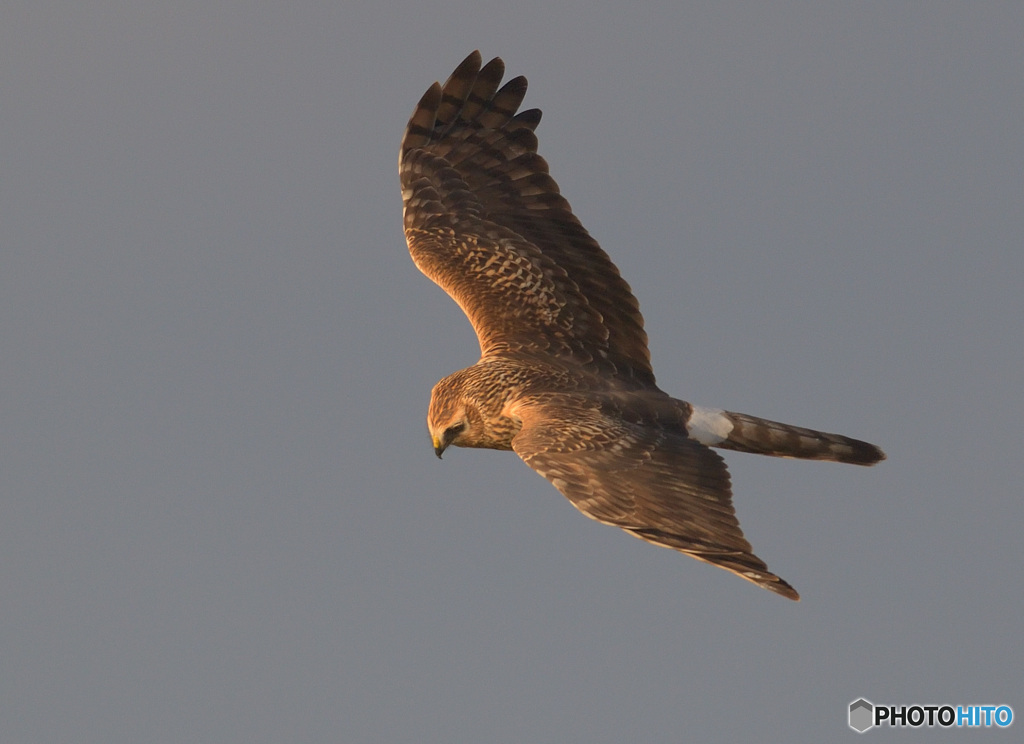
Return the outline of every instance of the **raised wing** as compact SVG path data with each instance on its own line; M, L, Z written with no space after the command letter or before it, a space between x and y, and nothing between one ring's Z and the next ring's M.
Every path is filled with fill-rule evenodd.
M443 86L435 83L420 100L403 137L399 164L404 204L404 226L410 252L417 266L460 304L476 331L483 356L522 351L564 358L643 387L655 384L639 305L613 263L580 223L548 173L548 165L537 153L535 130L541 115L535 108L516 113L527 89L526 78L515 77L499 89L505 66L497 57L482 67L478 51L468 56Z
M524 423L512 444L519 457L548 480L588 517L620 528L651 543L673 549L722 568L789 599L798 600L800 595L785 581L768 570L766 564L755 555L740 529L731 501L730 479L723 459L707 447L687 437L684 431L657 427L648 422L630 422L612 404L595 403L593 398L560 395L518 406L515 413Z

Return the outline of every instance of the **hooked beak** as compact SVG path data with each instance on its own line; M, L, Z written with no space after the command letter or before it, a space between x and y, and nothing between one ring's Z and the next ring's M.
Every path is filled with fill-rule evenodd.
M432 440L435 453L438 459L442 459L443 452L444 452L448 445L448 443L444 442L436 436L432 436Z

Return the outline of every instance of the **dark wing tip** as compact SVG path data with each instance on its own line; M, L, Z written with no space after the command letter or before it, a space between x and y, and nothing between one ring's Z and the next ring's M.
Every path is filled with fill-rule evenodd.
M794 601L800 601L800 595L788 582L768 570L764 562L759 558L751 553L744 555L735 555L694 552L686 551L689 555L729 571L746 580L762 588Z
M512 78L498 89L505 72L505 64L499 56L482 65L481 53L475 49L455 69L443 84L435 82L420 99L403 135L401 150L402 158L411 150L425 147L433 141L443 139L449 132L463 126L533 130L541 120L540 110L534 109L516 113L527 91L527 79L522 76Z
M776 577L776 581L767 583L757 582L760 586L793 601L800 601L800 594L787 582L780 578Z
M520 112L513 117L512 121L519 127L525 128L533 131L541 121L542 113L540 109L535 108L526 110Z
M426 145L432 137L435 125L437 112L442 98L442 87L436 81L423 95L417 104L413 114L408 123L401 144L401 152L403 156L410 150Z
M720 553L711 551L691 550L681 550L686 554L731 572L744 579L762 588L794 601L800 601L800 595L789 583L777 575L770 572L764 562L754 554Z
M478 70L480 69L482 61L482 55L478 49L470 52L460 65L456 69L456 71L468 67L474 67Z

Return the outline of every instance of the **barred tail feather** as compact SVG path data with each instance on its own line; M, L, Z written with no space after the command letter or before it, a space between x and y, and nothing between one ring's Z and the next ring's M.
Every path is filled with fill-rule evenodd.
M739 413L693 406L687 425L691 437L707 445L719 448L772 456L831 461L864 465L872 465L887 458L881 449L867 442L843 436L785 424Z

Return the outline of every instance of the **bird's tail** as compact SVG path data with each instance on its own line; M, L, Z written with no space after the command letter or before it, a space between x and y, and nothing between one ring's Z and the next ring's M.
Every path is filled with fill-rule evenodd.
M688 427L692 437L710 446L763 455L831 461L864 465L872 465L887 458L881 449L869 443L840 435L794 426L734 412L709 409L693 406Z

